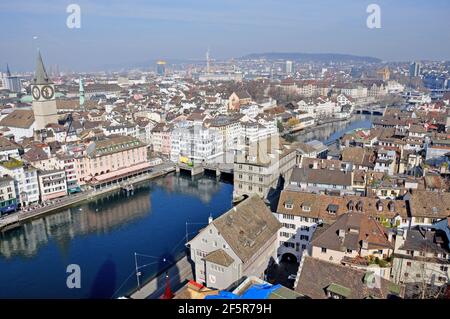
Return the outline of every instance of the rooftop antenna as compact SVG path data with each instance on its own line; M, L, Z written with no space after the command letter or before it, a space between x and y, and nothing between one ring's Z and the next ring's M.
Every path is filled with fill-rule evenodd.
M206 66L207 72L209 75L210 71L210 48L208 47L206 54L206 61L207 65Z

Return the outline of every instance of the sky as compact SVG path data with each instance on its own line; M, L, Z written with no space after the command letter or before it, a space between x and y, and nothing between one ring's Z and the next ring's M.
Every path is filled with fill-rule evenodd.
M209 46L211 58L224 59L242 56L251 53L274 52L341 53L378 57L386 61L437 60L450 60L450 1L445 0L261 0L45 0L1 0L0 5L0 71L8 62L12 72L34 70L37 48L41 50L45 63L59 66L60 70L83 71L106 69L118 66L149 65L156 59L203 60ZM368 17L367 8L372 2L380 6L381 28L369 29L366 23ZM65 11L72 2L80 6L81 28L67 28L66 21L70 14Z

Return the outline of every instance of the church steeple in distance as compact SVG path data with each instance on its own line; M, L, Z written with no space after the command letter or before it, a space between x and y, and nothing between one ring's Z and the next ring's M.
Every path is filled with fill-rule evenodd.
M85 100L85 96L83 82L83 81L81 77L79 80L79 102L81 111L85 111L85 106L84 108Z
M31 90L33 98L33 103L32 107L35 118L35 129L38 130L44 129L49 124L58 124L58 118L55 97L55 87L48 75L45 68L40 51L38 51L35 74L32 85Z
M11 77L11 73L9 68L9 64L7 64L6 67L6 75L7 77Z

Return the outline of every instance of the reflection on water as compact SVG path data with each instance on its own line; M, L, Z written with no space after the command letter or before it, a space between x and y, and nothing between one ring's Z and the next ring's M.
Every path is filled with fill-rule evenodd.
M201 175L193 177L187 176L182 174L180 178L173 174L163 179L156 180L155 184L161 187L170 192L185 194L197 197L204 203L209 203L211 200L213 195L220 189L221 185L217 182L215 178L207 178Z
M134 194L128 195L124 192L119 192L24 223L21 227L0 233L0 298L108 298L111 293L120 287L134 269L133 252L174 259L183 254L186 222L198 223L189 227L191 236L207 223L208 216L218 217L232 207L232 185L209 177L192 178L188 177L180 177L172 174L135 188ZM67 265L73 263L80 265L83 275L81 289L69 289L65 286ZM142 270L142 280L148 279L161 269L148 267ZM131 281L124 284L121 290L124 293L135 287L135 282Z
M37 253L39 247L46 244L53 237L62 247L66 241L78 235L83 235L91 233L106 233L121 225L129 223L151 213L151 203L148 194L155 186L163 188L166 192L195 196L205 203L209 203L215 193L219 191L221 184L211 178L200 177L192 178L172 174L163 178L153 181L148 185L142 185L136 188L132 195L122 191L103 196L84 205L63 210L28 222L18 228L3 233L0 242L0 254L6 257L10 257L14 254L19 254L27 256L32 256Z
M335 122L322 125L315 127L308 131L300 132L294 136L296 140L302 142L308 142L312 140L317 140L321 141L326 144L334 141L340 137L347 132L360 128L371 128L373 116L369 115L355 115L349 120Z
M148 195L148 187L141 187L136 189L130 200L123 200L127 196L120 192L104 196L79 207L69 208L35 220L26 223L21 227L5 232L2 237L0 243L0 252L4 257L9 257L13 254L21 254L27 256L31 256L37 253L40 246L45 245L52 237L63 247L64 243L78 235L93 233L101 234L106 233L119 226L130 222L151 212L150 207L150 199Z

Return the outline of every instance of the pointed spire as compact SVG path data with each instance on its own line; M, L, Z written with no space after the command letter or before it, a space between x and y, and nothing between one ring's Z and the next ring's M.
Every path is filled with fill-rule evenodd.
M9 64L7 64L6 67L6 74L9 78L11 75L11 73L9 68Z
M38 55L36 64L36 68L34 80L34 84L47 84L51 83L46 71L45 68L40 51L38 51Z
M85 99L84 89L83 82L82 78L80 76L79 83L79 103L82 110L85 111L84 107Z

